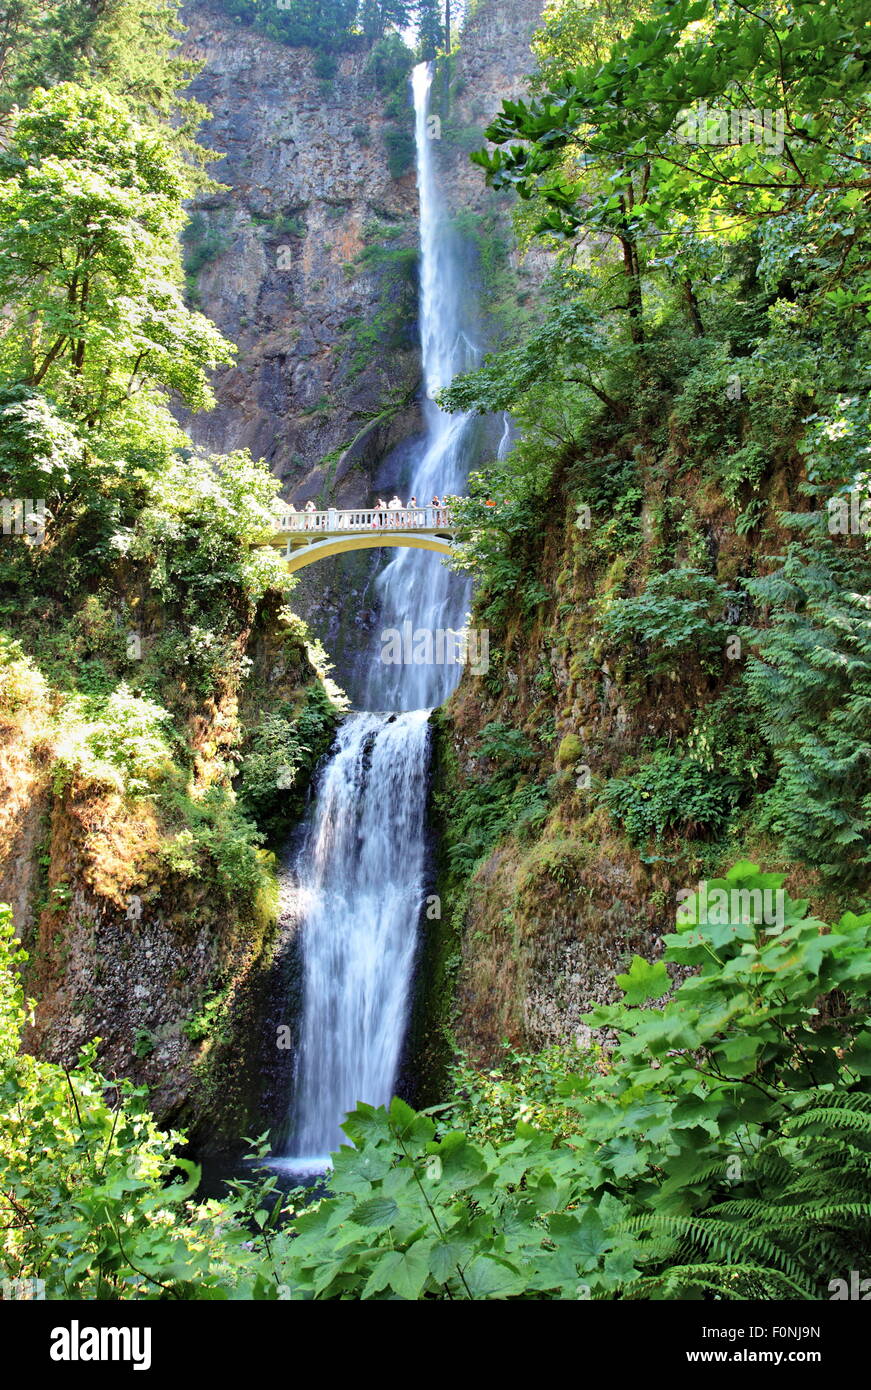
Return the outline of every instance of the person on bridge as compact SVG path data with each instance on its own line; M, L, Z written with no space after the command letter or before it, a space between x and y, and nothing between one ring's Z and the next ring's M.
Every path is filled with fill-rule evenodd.
M412 496L409 502L409 511L406 516L406 521L408 525L416 525L418 521L416 514L418 507L416 496Z
M398 513L403 510L403 503L396 494L394 496L388 505L388 510ZM396 516L394 523L396 525L400 524L400 518Z
M381 514L387 509L384 500L379 498L376 502L374 509L375 515L371 526L375 528L384 524L384 519Z
M310 499L305 505L304 509L306 513L314 513L316 509L314 502ZM312 529L314 522L312 517L308 514L305 521L305 529Z

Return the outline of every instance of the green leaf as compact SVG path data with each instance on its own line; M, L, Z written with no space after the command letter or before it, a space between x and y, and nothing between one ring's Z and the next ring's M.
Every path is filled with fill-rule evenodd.
M399 1213L399 1208L394 1200L389 1197L372 1197L358 1204L351 1213L351 1219L358 1225L365 1227L383 1228L392 1224Z
M419 1240L397 1257L389 1276L389 1284L399 1296L407 1300L415 1300L419 1298L428 1277L432 1245L431 1241Z
M633 957L629 973L616 976L616 982L624 992L626 1004L630 1006L640 1005L650 1000L657 999L668 993L671 987L671 982L664 964L660 961L652 965L637 955Z
M464 1270L464 1280L472 1299L504 1299L523 1292L525 1288L525 1280L515 1268L508 1263L487 1255L477 1255Z

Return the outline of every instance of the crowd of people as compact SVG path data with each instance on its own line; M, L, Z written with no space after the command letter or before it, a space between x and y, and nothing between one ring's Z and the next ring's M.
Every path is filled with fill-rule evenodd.
M427 524L426 517L422 518L418 515L421 511L433 513L432 524L438 524L446 519L447 499L433 496L428 508L423 504L419 504L415 496L411 497L407 505L396 495L387 503L379 497L373 510L378 514L372 523L373 527L380 525L393 524L405 525L414 524ZM397 514L387 517L386 513Z
M374 516L370 526L423 526L444 525L447 520L448 500L435 495L429 504L420 504L415 496L411 497L406 505L398 495L394 495L389 502L379 497L372 509ZM302 509L305 518L304 529L311 529L317 525L312 515L318 511L316 504L310 499ZM289 513L297 514L298 510L293 503L287 503L286 508ZM339 525L345 524L346 512L339 512Z

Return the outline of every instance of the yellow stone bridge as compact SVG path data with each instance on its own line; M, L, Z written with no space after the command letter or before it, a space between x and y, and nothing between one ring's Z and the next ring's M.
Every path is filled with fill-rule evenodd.
M293 512L285 509L277 518L277 529L270 543L284 547L288 571L293 573L325 557L349 551L389 546L424 549L446 556L454 554L454 529L449 508L429 506L397 509L360 509Z

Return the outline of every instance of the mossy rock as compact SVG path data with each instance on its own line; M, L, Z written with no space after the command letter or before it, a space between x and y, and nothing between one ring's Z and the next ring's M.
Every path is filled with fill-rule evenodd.
M571 767L582 759L584 755L584 746L579 736L575 734L567 734L561 741L558 748L556 758L557 766L562 769Z

